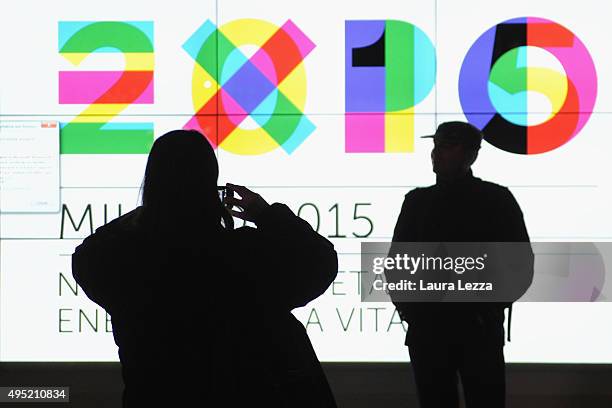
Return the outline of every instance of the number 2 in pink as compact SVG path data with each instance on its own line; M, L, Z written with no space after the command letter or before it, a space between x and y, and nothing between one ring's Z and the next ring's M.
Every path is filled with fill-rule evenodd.
M82 70L59 71L59 104L85 104L89 105L71 122L62 125L60 151L64 154L148 154L154 140L153 123L133 122L116 122L112 120L131 104L153 104L153 79L154 67L153 22L126 22L110 21L90 22L68 21L59 23L58 29L59 53L75 66L79 66L89 55L96 54L101 58L110 53L121 53L126 61L123 71L107 70L102 71Z

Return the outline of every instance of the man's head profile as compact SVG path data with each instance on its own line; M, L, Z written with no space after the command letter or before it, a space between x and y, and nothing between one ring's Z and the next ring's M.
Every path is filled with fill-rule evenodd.
M453 121L451 122L445 122L439 125L434 135L422 136L434 139L434 145L431 154L433 169L437 176L443 179L452 179L468 173L472 165L476 160L483 136L482 132L474 126L465 122Z

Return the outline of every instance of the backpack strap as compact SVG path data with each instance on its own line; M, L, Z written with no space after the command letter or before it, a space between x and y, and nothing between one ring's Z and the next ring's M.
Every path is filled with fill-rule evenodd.
M511 340L511 329L512 311L512 304L510 304L510 306L508 308L508 324L507 339L509 343Z

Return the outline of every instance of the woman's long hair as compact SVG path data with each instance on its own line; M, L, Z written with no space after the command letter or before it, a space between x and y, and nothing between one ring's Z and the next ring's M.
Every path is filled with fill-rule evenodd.
M202 134L194 130L173 130L155 140L148 158L142 189L142 203L143 221L154 233L161 234L170 239L191 238L217 232L222 228L221 220L227 218L227 213L218 197L217 184L219 169L213 148Z

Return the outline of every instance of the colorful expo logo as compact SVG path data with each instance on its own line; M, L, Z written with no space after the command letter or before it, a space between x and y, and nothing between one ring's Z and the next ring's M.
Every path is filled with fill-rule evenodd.
M459 95L463 111L469 121L483 130L487 141L505 151L523 154L545 153L564 145L581 131L592 113L597 93L597 78L593 61L583 43L570 31L557 23L541 18L526 17L506 21L486 31L470 48L461 67L459 79ZM184 127L201 130L214 147L242 155L258 155L281 148L290 154L314 131L315 126L303 112L306 100L306 75L303 62L316 45L289 19L280 27L262 20L241 19L229 22L218 28L208 19L182 46L195 62L191 86L195 114ZM434 45L422 30L408 22L392 20L353 20L345 22L345 152L350 153L373 152L412 152L414 148L414 108L430 94L436 79L436 58ZM59 104L88 104L81 113L68 124L62 124L61 153L148 153L154 137L152 123L126 123L114 121L130 104L152 104L154 71L153 22L82 22L58 22L59 53L76 67L91 54L124 54L124 69L110 71L72 70L59 72Z
M134 123L117 122L112 120L131 104L152 104L154 100L154 68L153 21L61 21L58 25L58 47L60 55L73 65L77 67L92 54L107 56L115 54L122 54L126 63L122 70L71 70L59 72L59 104L87 104L85 109L69 123L61 124L60 153L65 154L148 154L154 141L153 122Z
M536 154L551 151L565 144L580 132L588 120L594 107L597 91L597 77L593 61L583 43L570 31L557 23L541 18L526 17L509 20L489 29L473 44L462 65L459 82L459 93L463 111L470 122L484 131L486 141L508 152L523 154ZM545 59L547 50L562 65L556 69L530 66L532 62ZM529 105L538 103L538 94L549 100L546 113Z
M345 25L345 78L346 82L345 105L345 151L350 153L369 152L412 152L414 148L414 107L424 99L431 91L435 82L436 60L434 46L422 30L407 22L392 20L376 20L372 21L347 21Z
M217 29L209 19L182 45L185 50L195 61L192 79L192 95L195 114L184 128L200 130L215 148L220 147L227 151L245 155L256 155L274 150L280 146L288 153L293 152L316 128L303 112L306 98L306 76L302 62L315 46L290 19L280 28L271 23L253 19L241 19L227 23Z

